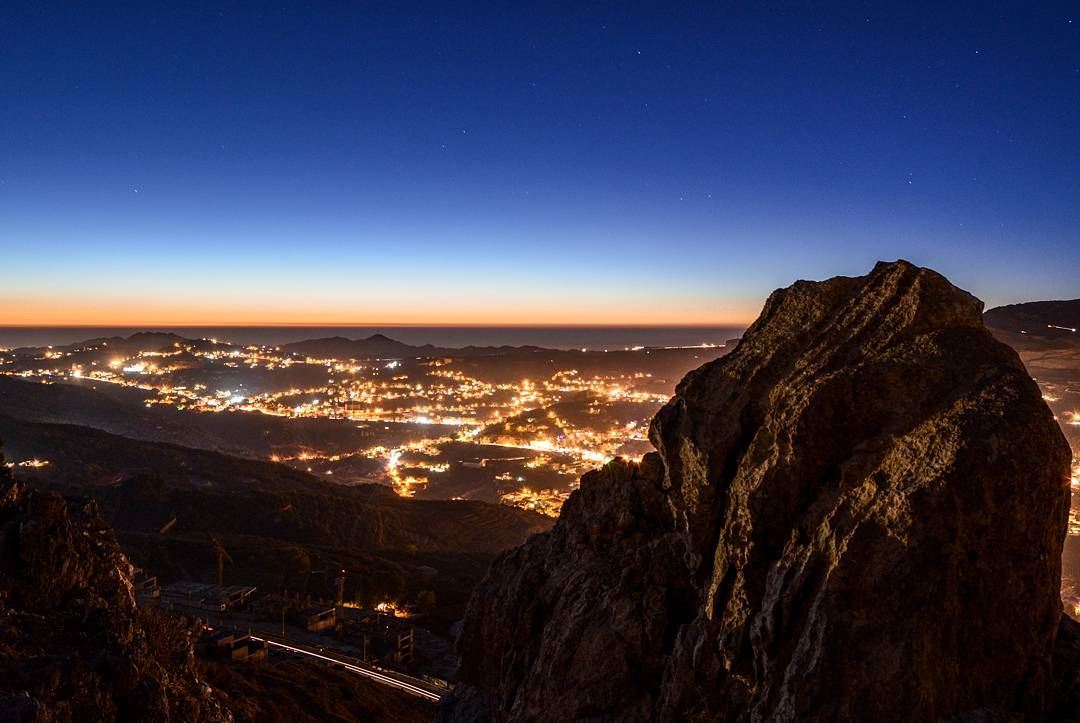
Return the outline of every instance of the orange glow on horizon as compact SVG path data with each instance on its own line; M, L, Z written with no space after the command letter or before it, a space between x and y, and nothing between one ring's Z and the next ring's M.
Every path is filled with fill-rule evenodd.
M340 305L300 303L288 305L278 298L260 306L235 301L176 303L167 301L87 300L54 295L33 300L0 296L0 326L53 327L77 326L98 327L327 326L738 326L746 326L760 310L760 302L724 304L724 313L711 314L703 309L678 306L659 308L646 303L629 305L575 299L565 304L555 305L550 302L490 304L486 303L396 303L366 304L344 303Z

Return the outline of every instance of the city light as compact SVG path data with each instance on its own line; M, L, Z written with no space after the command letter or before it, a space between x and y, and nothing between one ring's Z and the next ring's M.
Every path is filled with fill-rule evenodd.
M618 456L636 458L648 444L645 432L652 414L668 399L670 388L656 385L650 374L636 368L633 359L648 358L626 350L627 362L620 372L583 373L576 363L509 381L475 368L458 357L367 362L362 360L309 357L266 345L233 345L218 339L182 340L166 346L119 354L105 342L80 348L43 350L35 360L16 363L0 354L1 373L50 382L102 383L139 390L147 407L162 406L193 414L257 414L299 420L334 420L363 425L400 425L399 441L389 445L377 440L348 449L273 449L265 458L342 482L384 482L403 498L419 496L457 464L469 464L467 448L521 451L515 474L492 473L501 502L555 516L579 475ZM358 458L379 462L380 475L361 465L362 477L348 471ZM443 449L458 444L456 456L447 458Z

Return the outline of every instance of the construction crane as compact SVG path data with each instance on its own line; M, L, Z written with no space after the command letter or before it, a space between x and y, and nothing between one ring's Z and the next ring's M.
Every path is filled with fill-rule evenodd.
M217 586L223 586L224 565L226 561L233 565L235 563L218 538L212 537L212 541L215 547L217 575Z

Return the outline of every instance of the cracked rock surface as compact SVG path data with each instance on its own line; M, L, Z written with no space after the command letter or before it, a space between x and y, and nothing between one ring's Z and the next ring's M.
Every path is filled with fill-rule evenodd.
M1015 352L989 335L981 320L982 303L934 272L901 261L878 264L868 276L796 283L771 295L758 319L731 353L690 373L652 423L650 437L657 451L636 464L619 460L586 475L552 530L499 557L472 598L459 643L461 684L441 705L438 721L779 721L1043 720L1054 701L1053 649L1061 615L1060 564L1069 504L1069 446Z

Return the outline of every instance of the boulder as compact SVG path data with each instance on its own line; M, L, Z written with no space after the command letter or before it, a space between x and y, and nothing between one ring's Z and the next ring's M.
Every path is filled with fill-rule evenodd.
M690 373L653 421L649 435L657 451L636 464L619 460L585 476L552 530L499 557L472 598L459 642L461 684L440 706L440 721L781 721L1042 720L1054 701L1053 647L1060 620L1060 563L1069 506L1069 446L1015 352L989 335L981 320L982 303L934 272L901 261L878 264L868 276L797 283L770 296L762 312L731 353Z

